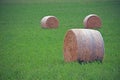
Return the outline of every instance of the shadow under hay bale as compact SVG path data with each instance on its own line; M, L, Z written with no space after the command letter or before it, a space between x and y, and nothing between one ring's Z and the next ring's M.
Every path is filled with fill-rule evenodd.
M100 32L96 30L86 29L71 29L69 30L68 30L65 36L64 41L64 61L67 62L75 61L82 62L87 62L100 61L102 62L104 54L104 42L102 36Z

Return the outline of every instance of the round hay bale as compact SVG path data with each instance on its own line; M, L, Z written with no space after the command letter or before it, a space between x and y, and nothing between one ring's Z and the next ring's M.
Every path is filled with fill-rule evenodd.
M58 19L54 16L46 16L42 18L41 22L41 26L44 28L57 28L59 24L59 23Z
M95 14L91 14L87 16L86 16L83 22L85 28L100 28L102 24L100 17Z
M94 61L96 60L101 61L103 60L104 52L104 43L101 33L99 31L88 29L72 29L68 30L65 36L64 41L64 58L65 62L77 61L84 62L89 62Z

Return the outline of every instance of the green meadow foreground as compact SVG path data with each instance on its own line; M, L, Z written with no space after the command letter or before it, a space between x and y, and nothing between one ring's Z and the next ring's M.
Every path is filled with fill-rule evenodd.
M0 80L119 80L120 72L120 32L119 34L120 26L120 1L116 0L87 0L83 1L79 0L63 0L59 1L55 0L37 0L31 1L33 0L27 1L22 0L20 1L14 0L8 1L10 0L1 0L0 3ZM63 53L63 42L65 34L66 33L68 29L77 28L83 28L83 20L85 16L90 14L94 13L100 16L102 20L102 28L100 29L99 30L103 36L105 48L105 53L103 63L96 62L84 64L81 64L77 62L72 62L68 63L64 62ZM55 29L45 29L41 28L40 24L40 20L47 15L52 15L56 16L59 20L60 23L59 28Z

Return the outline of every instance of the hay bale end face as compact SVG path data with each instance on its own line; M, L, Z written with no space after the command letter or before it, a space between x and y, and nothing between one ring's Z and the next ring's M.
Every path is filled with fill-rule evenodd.
M102 24L100 17L95 14L91 14L87 16L86 16L83 22L85 28L100 28Z
M104 52L104 44L103 39L99 31L88 29L72 29L68 30L65 36L64 41L64 58L65 62L78 61L82 62L86 62L97 61L95 60L101 61L103 60Z
M41 26L44 28L57 28L59 26L59 22L57 18L54 16L46 16L42 18L41 22Z

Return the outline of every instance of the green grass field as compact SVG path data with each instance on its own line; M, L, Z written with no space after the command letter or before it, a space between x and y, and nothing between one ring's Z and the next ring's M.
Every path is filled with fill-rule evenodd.
M120 1L116 0L63 0L59 1L55 0L25 0L27 1L21 0L1 0L0 3L0 80L119 80L120 78L120 35L119 31L120 27ZM77 62L65 63L63 57L63 42L65 34L68 29L77 28L83 28L83 20L85 16L90 14L94 13L100 16L102 20L102 28L98 30L100 31L104 39L105 47L105 53L103 63L100 63L96 62L84 64L80 64ZM52 15L56 16L59 20L60 23L59 28L55 29L42 29L40 25L40 20L47 15Z

